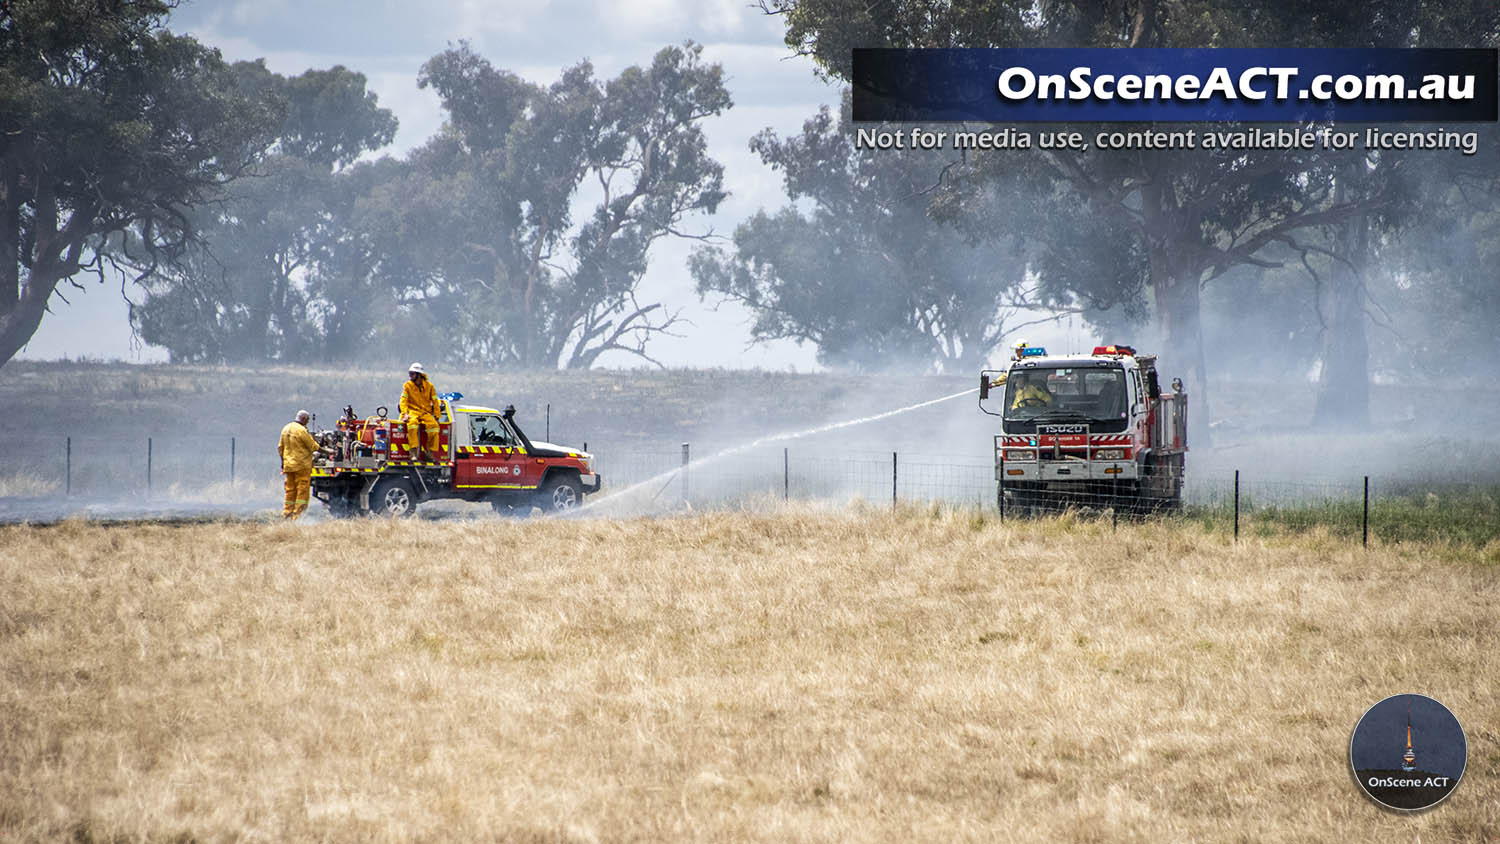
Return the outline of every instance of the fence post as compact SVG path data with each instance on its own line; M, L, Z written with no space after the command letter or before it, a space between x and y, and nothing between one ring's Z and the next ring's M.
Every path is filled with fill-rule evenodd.
M1368 544L1369 508L1369 476L1365 475L1363 481L1363 500L1362 535L1362 546L1367 548Z
M230 468L230 485L233 486L235 482L236 470L236 438L232 436L231 441Z
M1111 509L1112 533L1117 532L1117 523L1118 509L1120 505L1120 500L1118 492L1118 475L1112 477L1111 482Z
M893 451L892 456L892 505L894 510L897 503L897 485L898 477L897 472L898 460L898 456L897 452Z
M146 473L147 485L147 493L150 494L152 487L152 438L148 436L148 448Z
M784 475L784 501L789 499L789 447L784 447L784 459L783 463Z
M681 468L682 482L681 486L683 503L686 504L689 499L689 490L688 467L690 460L690 447L689 443L685 442L681 444Z
M1239 534L1240 494L1240 472L1236 469L1234 477L1234 541L1237 542Z
M66 437L65 454L65 495L71 495L71 436Z

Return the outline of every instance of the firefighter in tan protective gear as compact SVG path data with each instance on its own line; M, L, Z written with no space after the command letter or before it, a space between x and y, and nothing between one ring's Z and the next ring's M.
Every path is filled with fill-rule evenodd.
M284 519L295 520L307 509L310 499L310 483L313 466L313 457L321 448L306 428L311 416L306 410L299 410L294 420L283 427L277 450L280 457L285 478L285 501L282 515Z
M406 423L408 459L430 462L438 462L435 452L439 444L438 402L435 389L426 375L422 364L414 361L408 369L409 380L404 384L399 404L400 421Z
M1012 410L1029 407L1046 407L1054 404L1054 397L1048 389L1039 374L1019 372L1010 377L1014 388Z

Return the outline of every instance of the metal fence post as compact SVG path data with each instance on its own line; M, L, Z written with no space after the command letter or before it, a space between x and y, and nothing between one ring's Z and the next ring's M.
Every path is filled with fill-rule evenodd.
M1368 544L1369 526L1369 475L1363 477L1363 506L1362 529L1362 546L1367 548Z
M1236 469L1234 477L1234 540L1237 542L1239 535L1240 495L1240 472Z
M236 470L236 438L232 436L231 441L230 466L230 485L233 486L235 482Z
M152 438L148 436L148 447L146 472L147 486L147 493L150 494L152 487Z
M65 495L71 495L71 436L66 437L65 454Z
M783 461L784 501L789 499L789 447L784 447Z
M894 510L897 503L898 461L898 456L897 452L893 451L892 456L892 505Z
M689 499L689 489L688 468L690 460L690 444L685 442L681 444L681 468L682 482L681 486L683 503L686 504Z

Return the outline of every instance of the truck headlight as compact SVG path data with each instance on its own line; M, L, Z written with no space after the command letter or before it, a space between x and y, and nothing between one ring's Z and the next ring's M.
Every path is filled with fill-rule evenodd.
M1004 460L1013 462L1026 461L1036 461L1036 452L1028 449L1008 449L1004 451Z
M1119 449L1104 449L1096 450L1094 454L1094 459L1107 461L1112 460L1121 460L1125 459L1125 453L1124 449Z

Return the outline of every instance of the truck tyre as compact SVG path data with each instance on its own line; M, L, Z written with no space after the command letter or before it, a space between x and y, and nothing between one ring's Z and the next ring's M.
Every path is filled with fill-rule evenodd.
M410 482L403 478L393 477L380 480L372 490L370 496L370 506L372 515L400 518L408 517L414 514L417 502L414 490Z
M537 495L537 505L545 513L559 513L574 510L580 505L583 499L582 487L577 478L570 475L552 475L542 486Z

